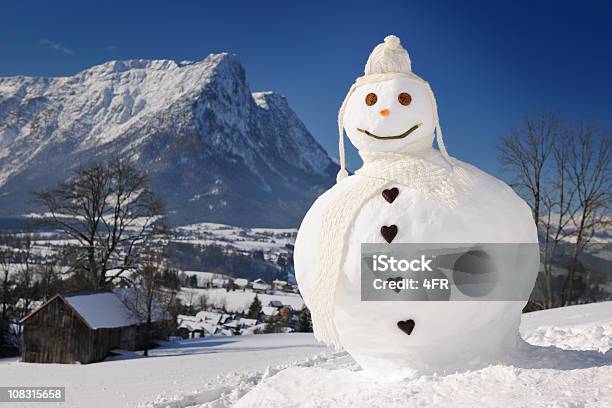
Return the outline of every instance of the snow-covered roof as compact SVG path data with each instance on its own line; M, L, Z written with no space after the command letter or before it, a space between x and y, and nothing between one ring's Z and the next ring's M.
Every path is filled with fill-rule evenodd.
M246 328L242 330L242 334L244 335L249 334L254 334L257 330L262 331L265 329L266 323L259 323L261 324L254 325Z
M83 319L92 329L107 328L113 328L140 324L139 320L135 317L114 293L110 292L81 293L69 294L62 296L65 300Z
M191 332L198 330L202 331L206 335L213 335L218 327L214 325L203 322L197 322L185 320L178 325L178 329L184 328Z
M228 314L224 314L215 312L205 311L201 311L196 314L195 318L200 321L215 325L224 322L229 316Z
M258 319L240 318L239 321L240 324L244 326L252 326L256 324L257 324Z
M225 327L234 328L239 327L240 323L238 320L230 320L224 324Z
M248 284L248 280L243 278L239 278L234 280L234 284L240 287L246 287Z
M66 302L76 313L91 329L114 328L134 325L144 323L138 318L138 314L133 311L126 305L134 289L132 288L126 288L112 291L73 292L62 295L55 295L48 301L22 319L21 324L36 314L57 298L59 298ZM152 321L157 321L170 319L171 317L167 309L157 302L153 307L153 312Z
M266 283L261 283L257 282L257 283L254 282L252 286L253 289L256 290L266 290L270 288L270 285Z
M225 278L213 278L211 282L212 284L217 286L221 286L229 282L229 279Z
M197 316L184 315L181 314L177 315L177 320L179 323L184 321L187 322L198 322L201 320L196 317Z
M281 301L277 300L272 300L269 302L269 306L275 307L278 308L283 307L283 303Z
M274 316L278 314L278 309L274 307L268 306L266 306L262 308L262 312L267 316Z

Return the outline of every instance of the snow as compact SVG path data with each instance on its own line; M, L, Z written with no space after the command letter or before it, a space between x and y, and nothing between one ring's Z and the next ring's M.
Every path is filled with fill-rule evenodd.
M310 334L274 334L224 337L213 337L165 343L162 348L151 350L149 358L131 358L119 357L100 363L83 365L38 364L18 362L14 359L0 359L0 385L65 386L67 398L62 407L89 408L107 408L134 407L144 404L148 406L183 406L189 401L201 401L207 399L218 399L242 382L255 381L267 367L292 364L326 352L325 347L316 343ZM215 389L201 394L199 390L206 388L207 384L214 384Z
M64 295L64 298L87 323L92 329L105 328L111 328L127 326L138 324L139 320L134 316L113 292L104 292L98 293Z
M137 355L115 357L110 361L87 365L69 365L20 363L14 359L0 360L0 383L4 385L66 385L67 400L64 407L146 407L150 408L295 407L484 407L612 407L612 351L605 354L592 350L609 348L612 340L611 334L593 338L584 345L570 345L571 336L581 336L600 327L609 331L612 326L612 302L597 304L571 307L524 314L521 332L526 339L551 327L573 328L573 333L556 331L549 339L553 347L524 346L522 350L505 362L472 370L424 375L400 381L387 381L366 376L345 352L333 352L315 341L312 335L298 333L205 338L164 343L162 347L151 351L152 357L139 359Z
M475 372L460 373L442 377L430 376L417 381L398 383L381 382L350 369L328 370L323 368L293 367L283 371L276 376L261 383L234 406L235 408L264 407L268 408L294 406L291 402L300 399L300 407L419 407L567 407L594 406L605 407L612 402L607 394L611 391L609 368L593 367L585 382L585 373L568 369L556 378L557 371L544 369L527 371L513 367L492 366ZM581 388L575 388L575 384L580 384Z
M275 316L279 313L278 312L277 308L270 306L264 306L262 309L263 314L266 316Z
M199 286L205 286L209 284L220 287L228 283L231 278L227 275L217 273L201 271L183 271L188 277L195 276Z
M253 326L257 323L257 319L241 318L240 317L239 322L242 325L249 326Z
M252 285L252 287L254 290L265 291L269 289L270 289L271 286L269 284L265 283L254 282Z
M254 299L256 295L265 307L272 301L277 300L281 302L285 305L289 305L295 310L301 310L304 304L303 300L299 294L289 293L288 292L276 291L271 294L265 293L256 293L252 291L239 289L229 292L221 288L206 289L192 288L182 288L178 295L186 304L193 303L197 303L197 300L200 296L205 295L208 303L218 307L225 306L226 310L233 312L239 312L247 310Z
M612 405L612 355L591 351L611 347L611 334L591 339L586 345L570 345L567 330L550 337L551 344L564 347L525 347L507 362L475 369L443 374L425 375L401 381L386 381L366 376L346 353L332 351L319 344L308 334L280 334L206 338L164 343L162 348L152 350L150 359L122 356L108 362L86 365L44 365L18 362L13 359L0 360L0 383L20 385L66 385L68 402L62 406L179 408L186 407L322 407L404 407L408 406L447 407L607 407ZM576 337L600 327L607 331L611 329L612 302L598 304L570 307L524 315L521 331L526 339L551 327L572 328Z
M532 344L542 346L549 346L553 345L562 349L573 350L596 350L605 353L612 348L612 312L609 301L595 304L573 306L560 309L554 309L528 314L521 328L525 340ZM548 324L554 320L554 324Z
M196 318L204 322L214 325L224 322L231 315L207 311L201 311L196 314Z
M293 244L295 237L297 233L297 229L280 228L244 228L222 224L205 222L176 227L177 238L173 241L204 245L214 244L219 245L228 245L241 250L248 251L260 250L265 251L286 252L286 245Z
M233 406L237 408L273 407L408 407L606 407L612 406L612 353L604 354L586 350L608 351L612 345L612 302L572 307L528 314L523 317L522 331L527 340L537 339L539 332L549 332L548 343L558 347L537 347L524 344L503 363L445 374L429 374L399 381L390 381L371 376L337 355L327 359L326 366L292 366L264 379ZM561 326L566 330L549 330ZM605 333L597 337L591 333Z
M184 328L191 332L198 330L202 331L205 336L209 336L214 335L218 328L214 325L200 321L186 320L180 320L179 318L180 322L177 328Z

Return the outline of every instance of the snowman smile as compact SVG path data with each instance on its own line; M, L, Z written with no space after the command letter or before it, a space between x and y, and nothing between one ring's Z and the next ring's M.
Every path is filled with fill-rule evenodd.
M380 140L392 140L403 139L417 129L422 125L422 123L418 123L406 131L401 134L392 136L379 136L372 133L367 130L359 128L357 128L358 131L363 133L373 138Z

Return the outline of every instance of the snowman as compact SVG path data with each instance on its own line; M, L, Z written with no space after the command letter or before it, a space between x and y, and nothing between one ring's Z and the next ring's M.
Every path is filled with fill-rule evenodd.
M504 183L472 166L449 156L443 142L434 95L428 83L412 72L409 55L396 36L390 35L372 51L365 67L365 74L352 85L340 109L338 118L339 132L340 170L336 184L317 199L304 218L296 238L294 259L296 276L300 291L311 312L315 337L339 349L345 349L365 371L388 377L412 375L417 372L445 371L465 367L473 362L495 361L515 348L520 341L518 334L521 312L535 281L539 263L538 255L533 256L508 279L522 298L479 301L454 290L449 301L363 301L361 297L361 246L365 243L388 245L407 243L520 243L537 244L537 233L529 207ZM345 166L343 139L344 130L365 163L354 175L348 175ZM432 147L435 137L439 150Z

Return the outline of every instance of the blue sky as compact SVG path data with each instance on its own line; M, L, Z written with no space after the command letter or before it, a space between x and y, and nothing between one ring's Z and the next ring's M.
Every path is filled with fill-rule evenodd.
M228 51L237 54L245 67L252 90L271 90L284 94L315 138L336 158L336 114L339 106L354 78L361 75L369 52L390 32L398 35L411 55L414 71L430 82L436 94L447 146L451 154L496 175L500 175L495 146L498 137L512 127L519 125L526 114L552 110L569 121L589 120L608 130L612 129L612 43L611 6L603 2L526 1L498 2L437 1L331 2L249 1L240 2L152 1L113 1L95 2L4 0L0 6L0 76L25 75L55 76L72 74L90 66L112 59L146 58L151 59L199 60L214 52ZM352 149L349 153L349 165L354 169L360 162Z

